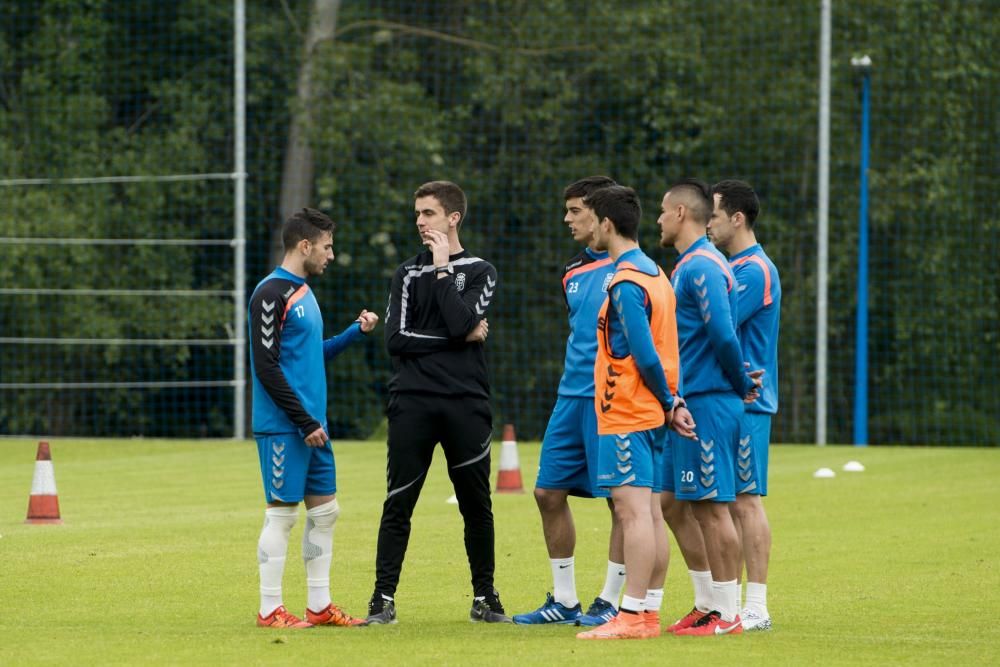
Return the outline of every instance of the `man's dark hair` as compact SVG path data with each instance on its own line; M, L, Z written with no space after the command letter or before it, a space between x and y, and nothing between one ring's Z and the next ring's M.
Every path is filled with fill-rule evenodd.
M285 222L282 231L282 240L285 251L287 252L294 248L301 240L308 240L314 242L325 232L333 233L336 224L327 215L320 211L312 208L304 208L292 214Z
M467 212L467 199L465 194L459 186L449 181L433 181L422 184L414 193L414 199L433 195L441 205L446 215L456 212L460 213L459 226L463 223Z
M710 219L713 208L713 200L710 186L703 180L691 178L686 178L674 184L668 191L673 195L679 195L683 203L688 209L695 221L703 225L707 225Z
M760 209L760 202L753 188L745 181L730 179L718 182L712 188L712 195L720 194L720 208L726 211L727 215L731 216L738 212L744 213L748 226L752 230Z
M572 198L585 198L598 189L610 186L616 185L616 181L606 176L596 175L581 179L567 186L564 190L564 200L568 200Z
M639 197L632 188L619 185L614 185L595 190L584 199L584 204L593 210L599 222L606 218L610 219L618 234L633 241L637 240L639 223L641 218L641 207Z

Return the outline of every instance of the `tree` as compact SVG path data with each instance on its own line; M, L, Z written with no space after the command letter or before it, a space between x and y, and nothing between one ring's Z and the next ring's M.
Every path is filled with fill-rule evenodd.
M271 236L271 251L272 263L276 265L281 263L284 253L281 237L281 223L297 210L312 204L313 199L315 170L311 139L314 129L315 102L321 95L315 88L314 64L320 45L331 48L341 0L315 0L310 16L297 81L295 102L290 122L282 176L279 211L281 217L273 222Z

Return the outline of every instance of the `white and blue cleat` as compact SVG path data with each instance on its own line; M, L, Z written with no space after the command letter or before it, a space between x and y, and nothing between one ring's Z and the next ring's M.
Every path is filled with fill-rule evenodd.
M534 611L513 616L514 623L523 625L546 624L577 624L578 619L583 616L579 602L573 607L567 607L555 601L551 593L547 593L545 603Z
M576 624L580 626L591 627L602 625L615 617L618 612L617 608L611 603L598 596L588 609L586 614L580 614L577 619Z

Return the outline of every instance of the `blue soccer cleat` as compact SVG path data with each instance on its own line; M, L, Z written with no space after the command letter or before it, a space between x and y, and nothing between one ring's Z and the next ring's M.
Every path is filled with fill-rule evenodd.
M608 622L616 616L618 611L611 603L598 596L588 609L586 614L580 614L576 621L576 625L589 627L602 625Z
M578 619L582 616L581 606L578 602L574 607L567 607L555 601L551 593L547 593L545 603L533 612L515 615L513 619L515 624L529 625L534 624L576 624Z

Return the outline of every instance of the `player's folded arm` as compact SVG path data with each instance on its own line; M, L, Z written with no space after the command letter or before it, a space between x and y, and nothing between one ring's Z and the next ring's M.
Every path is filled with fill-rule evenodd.
M404 328L401 324L399 299L391 299L386 319L384 330L386 349L391 356L417 356L435 353L450 349L454 346L453 342L449 337L449 332L444 328L420 329Z
M496 269L489 265L487 269L478 273L470 282L464 291L460 293L452 280L438 280L435 286L434 294L448 331L451 337L462 339L471 332L486 315L497 285Z
M403 267L400 267L393 277L384 328L384 337L387 350L391 356L404 356L409 355L418 356L443 351L453 347L445 329L414 329L407 326L402 320L402 299Z

